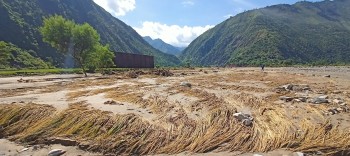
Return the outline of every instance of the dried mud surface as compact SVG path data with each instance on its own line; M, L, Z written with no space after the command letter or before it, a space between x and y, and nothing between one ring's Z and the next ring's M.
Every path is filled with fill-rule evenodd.
M121 73L107 76L95 75L85 79L79 75L55 75L28 77L18 77L0 78L0 137L24 145L50 144L47 138L64 138L76 141L76 147L83 151L79 155L92 155L87 152L96 152L101 154L120 155L134 154L139 155L194 155L198 154L215 155L249 155L255 153L266 155L293 155L293 152L303 152L308 154L341 155L349 154L350 142L350 116L347 105L350 101L350 67L319 67L317 68L267 68L264 72L257 68L220 68L186 69L170 70L174 75L167 77L151 74L146 71L134 78L129 78L127 73ZM238 121L233 115L238 112L249 114L254 118L252 125L247 126ZM306 85L310 88L306 90L279 90L278 88L286 84L301 85ZM307 102L314 98L326 94L329 104L314 104ZM308 100L304 102L295 100L287 101L280 100L280 96L297 97L304 97ZM330 114L329 110L340 109L336 114ZM340 99L342 103L333 102ZM19 82L20 79L28 81ZM185 83L191 86L181 85Z

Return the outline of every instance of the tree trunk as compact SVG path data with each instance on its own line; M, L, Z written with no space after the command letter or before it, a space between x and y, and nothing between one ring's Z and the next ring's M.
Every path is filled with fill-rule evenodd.
M80 58L76 58L76 60L77 60L79 64L82 69L85 76L86 78L87 76L87 74L84 66L81 59Z
M86 78L87 76L87 74L84 66L82 65L81 65L83 72L85 76Z

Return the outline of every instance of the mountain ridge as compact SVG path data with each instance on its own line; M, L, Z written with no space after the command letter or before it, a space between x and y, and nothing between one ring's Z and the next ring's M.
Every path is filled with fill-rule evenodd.
M110 44L111 50L117 52L123 52L156 56L155 57L156 65L169 66L174 66L179 64L181 62L174 56L163 53L149 45L134 29L110 14L91 0L77 0L73 1L67 0L31 0L27 1L13 0L0 0L0 18L2 21L0 27L5 29L0 29L0 40L3 41L12 43L23 49L32 50L36 51L39 57L45 60L52 57L56 66L63 66L65 57L45 43L43 43L38 29L42 24L43 17L47 17L54 14L61 15L68 19L73 20L78 23L88 23L94 27L97 30L101 37L101 42L104 44Z
M181 54L181 53L184 48L180 47L177 47L169 44L158 38L159 39L153 39L149 36L145 36L142 38L152 46L157 49L165 53L170 54L177 56Z
M311 2L299 2L292 5L276 5L244 12L228 19L204 33L194 40L184 51L180 58L181 60L186 61L190 60L194 65L217 65L222 66L230 64L241 66L254 66L262 64L273 65L314 64L350 64L350 46L347 46L350 39L350 12L348 8L350 7L350 1L342 0L335 0L333 1Z

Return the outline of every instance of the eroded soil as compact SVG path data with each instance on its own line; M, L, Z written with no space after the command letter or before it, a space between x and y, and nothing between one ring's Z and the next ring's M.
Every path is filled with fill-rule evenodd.
M350 102L350 68L344 67L325 67L323 68L271 68L261 72L258 68L216 68L172 70L173 76L166 77L149 74L142 74L135 78L129 78L127 73L123 73L107 76L94 75L88 78L84 78L79 75L56 75L29 77L20 77L0 78L0 116L1 134L7 139L25 144L46 144L45 138L59 137L75 140L81 149L106 154L152 154L207 153L226 152L236 155L247 153L264 153L283 149L285 154L292 154L287 151L297 151L312 154L318 153L333 154L346 151L350 145L350 116L347 104ZM247 126L236 119L233 115L238 112L249 114L254 118L252 125ZM313 104L309 102L316 97L327 95L328 104ZM281 90L282 85L307 86L307 89ZM281 96L287 96L295 99L285 101L281 100ZM306 101L297 100L298 97L306 98ZM338 110L334 114L329 110ZM181 85L185 83L191 86Z

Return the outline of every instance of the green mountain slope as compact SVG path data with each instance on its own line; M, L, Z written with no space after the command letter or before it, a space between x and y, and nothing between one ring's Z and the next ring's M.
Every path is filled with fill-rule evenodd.
M327 0L322 2L299 2L293 5L277 5L255 10L245 12L232 17L206 32L193 41L180 57L184 61L190 60L192 64L201 65L225 65L229 64L242 65L257 65L261 64L274 65L303 64L350 64L350 0L337 0L331 1Z
M154 40L150 37L148 36L144 36L146 37L143 37L145 41L147 41L150 45L159 50L165 53L170 54L177 56L180 54L183 49L179 47L176 47L164 42L164 41L160 39L156 39Z
M78 23L82 23L86 22L93 26L98 32L100 34L102 43L106 44L110 44L112 50L118 52L124 52L140 54L153 55L156 59L156 64L166 66L170 66L179 64L179 60L174 56L160 52L151 46L135 31L131 27L114 17L96 4L91 0L19 0L0 0L0 41L4 41L12 43L23 49L26 49L36 51L37 55L44 60L48 60L49 57L53 59L55 65L62 66L65 62L65 57L55 51L55 50L45 43L43 43L38 29L42 24L43 17L47 17L56 14L61 15Z

